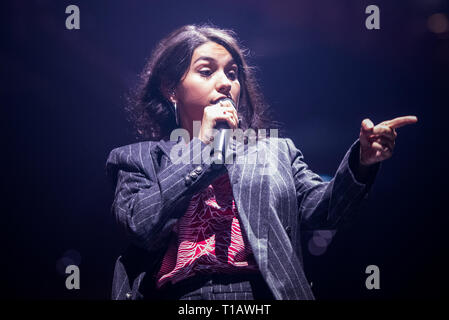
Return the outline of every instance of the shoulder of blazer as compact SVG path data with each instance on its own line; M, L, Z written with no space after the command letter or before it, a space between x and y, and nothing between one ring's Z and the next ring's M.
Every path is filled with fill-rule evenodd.
M278 149L290 157L290 160L292 160L299 155L302 157L302 153L296 147L294 143L291 138L277 137L268 137L267 141L271 143L275 142Z
M298 159L302 161L304 158L303 154L302 153L299 148L298 149L292 139L288 138L283 138L285 144L287 149L286 150L290 158L292 164L295 160L299 160Z
M153 151L160 151L164 153L169 156L171 148L177 143L181 140L179 136L177 141L171 141L166 139L162 139L158 141L144 141L131 144L115 148L110 152L106 162L106 166L112 166L116 165L125 164L137 166L141 165L147 158L142 157L142 152L146 152L150 153Z
M153 154L156 147L160 145L160 141L143 141L114 148L109 154L106 163L106 173L114 186L116 184L117 174L120 169L128 172L140 172L149 175L154 175L154 163Z

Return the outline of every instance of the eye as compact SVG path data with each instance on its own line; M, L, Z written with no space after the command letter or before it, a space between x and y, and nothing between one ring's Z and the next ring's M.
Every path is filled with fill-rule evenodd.
M209 77L212 73L212 71L210 70L200 70L199 72L202 76L207 77Z
M229 78L232 80L236 80L237 78L237 74L235 70L231 70L228 74L229 74Z

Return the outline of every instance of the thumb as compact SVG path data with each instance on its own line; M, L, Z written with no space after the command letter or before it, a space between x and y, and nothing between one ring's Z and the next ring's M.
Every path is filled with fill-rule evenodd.
M374 128L374 124L373 123L370 119L367 118L362 121L360 135L360 141L365 144L368 143L368 139L369 137L372 133Z
M373 131L374 125L372 121L369 119L367 118L362 121L362 131L365 131L367 133L371 133Z

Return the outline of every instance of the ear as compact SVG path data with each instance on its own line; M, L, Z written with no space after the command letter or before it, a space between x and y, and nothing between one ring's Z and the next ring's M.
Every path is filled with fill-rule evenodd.
M165 98L169 101L173 103L175 103L177 102L175 90L167 88L169 87L162 85L160 89Z

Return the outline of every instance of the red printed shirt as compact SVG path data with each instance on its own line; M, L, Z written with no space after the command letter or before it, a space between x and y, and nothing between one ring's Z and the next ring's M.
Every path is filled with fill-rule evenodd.
M186 212L179 220L174 230L177 236L172 238L157 276L157 286L160 287L168 281L175 283L199 273L227 273L256 272L258 269L253 257L252 252L246 237L242 234L239 222L238 213L233 196L228 174L226 173L212 182L207 188L193 196Z

